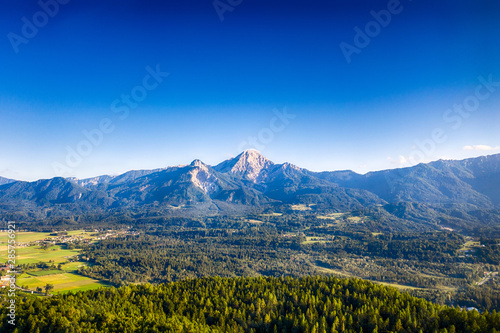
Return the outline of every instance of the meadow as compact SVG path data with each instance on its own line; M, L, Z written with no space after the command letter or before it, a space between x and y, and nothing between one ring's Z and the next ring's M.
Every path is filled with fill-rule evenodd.
M38 273L46 273L43 271L24 273L17 281L19 286L27 286L29 289L34 290L38 287L43 288L45 285L50 284L54 285L54 293L62 292L86 290L93 289L109 285L106 283L74 273L61 271L52 271L51 269L50 274L35 274Z
M104 286L109 286L104 282L80 275L76 273L79 267L88 265L86 262L72 261L81 251L78 249L67 249L65 245L54 245L44 248L39 244L31 243L56 238L51 233L36 232L16 232L16 265L34 264L42 262L56 265L61 264L60 269L51 269L47 270L35 269L27 269L18 276L17 285L26 287L31 290L36 290L37 287L43 287L48 284L54 285L53 293L94 289ZM7 262L8 237L8 233L0 232L0 262ZM80 230L66 232L68 236L77 236L87 239L94 240L92 233Z

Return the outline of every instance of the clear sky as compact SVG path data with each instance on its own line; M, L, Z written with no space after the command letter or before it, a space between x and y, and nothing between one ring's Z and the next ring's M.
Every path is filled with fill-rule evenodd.
M216 164L246 149L255 148L277 163L290 162L314 171L348 169L360 172L405 166L442 158L458 159L500 152L500 1L446 1L403 0L377 1L209 0L173 1L3 0L0 15L0 176L23 180L68 176L84 177L121 173L131 169L149 169L189 163L196 157L209 164Z

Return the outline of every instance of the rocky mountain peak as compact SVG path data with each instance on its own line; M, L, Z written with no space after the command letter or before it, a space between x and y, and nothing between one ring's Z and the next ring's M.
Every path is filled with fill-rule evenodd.
M198 159L196 159L192 161L190 165L196 167L206 169L207 167L207 165L200 160Z
M299 167L293 164L286 162L282 164L281 167L284 170L290 170L301 171L303 170Z
M242 153L236 157L239 161L235 164L239 166L254 167L259 167L267 165L270 165L275 164L262 155L256 150L251 149L253 150L247 150Z
M196 168L188 172L191 176L191 180L194 185L201 189L206 193L211 193L215 192L218 188L217 183L217 177L213 175L208 166L200 160L196 159L190 165Z
M250 149L252 150L247 150L234 158L221 163L215 167L218 172L229 173L243 177L256 183L261 182L268 173L268 168L274 166L274 163L262 155L256 150Z

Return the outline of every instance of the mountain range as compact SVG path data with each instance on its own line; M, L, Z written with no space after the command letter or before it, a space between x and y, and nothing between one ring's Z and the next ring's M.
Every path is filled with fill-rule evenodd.
M370 172L363 175L350 171L312 172L289 163L275 164L255 150L248 150L215 166L208 165L197 159L190 164L159 169L130 171L117 176L105 175L86 179L64 178L59 177L31 182L17 181L0 177L0 217L4 219L42 220L59 216L72 216L91 213L108 214L127 211L172 215L191 215L238 214L274 209L289 209L291 205L304 205L318 212L344 212L364 209L379 210L382 206L384 211L403 219L412 214L421 219L438 220L441 215L464 221L478 218L473 215L486 214L488 223L496 224L500 202L500 154L462 160L441 160L406 168Z

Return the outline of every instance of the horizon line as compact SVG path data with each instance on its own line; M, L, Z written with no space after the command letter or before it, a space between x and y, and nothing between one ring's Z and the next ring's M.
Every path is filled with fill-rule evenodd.
M134 171L146 171L157 170L162 171L171 168L179 168L189 166L195 161L200 161L204 164L212 168L227 161L234 159L238 157L246 152L253 151L257 152L261 156L268 160L275 165L290 164L311 172L319 173L324 172L336 172L349 171L360 175L364 175L375 172L380 172L385 171L411 168L423 164L428 164L441 161L457 161L457 162L484 157L489 157L497 155L500 155L500 153L496 153L487 155L482 155L460 159L451 159L442 158L425 162L420 162L412 165L399 167L368 171L364 173L359 173L350 169L327 170L317 171L312 171L289 162L276 163L269 159L256 149L247 149L235 156L224 160L215 165L207 164L199 159L195 158L191 163L185 164L180 164L163 167L147 169L148 168L140 169L133 169L120 173L114 173L102 174L90 177L80 178L73 176L64 177L62 176L56 176L49 178L41 178L30 181L4 177L0 174L0 178L11 180L15 182L28 182L28 183L59 178L62 178L68 180L83 180L106 176L113 177L117 177L126 173ZM7 184L2 184L1 186Z

